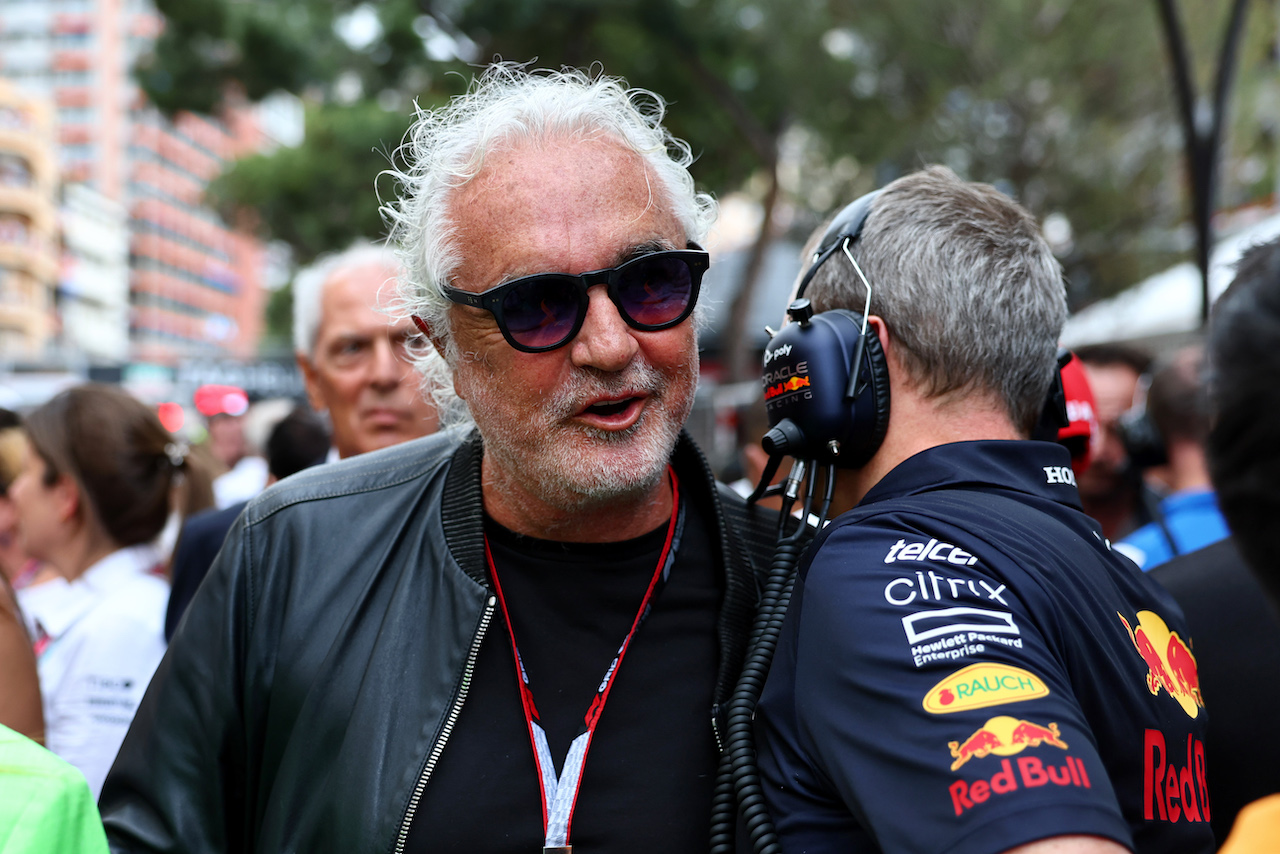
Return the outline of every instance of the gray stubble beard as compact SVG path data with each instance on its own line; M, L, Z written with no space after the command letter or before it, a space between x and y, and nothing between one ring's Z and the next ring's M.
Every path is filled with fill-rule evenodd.
M660 401L663 413L647 407L635 424L622 431L607 431L586 427L569 428L596 446L627 446L645 433L655 419L662 418L659 429L643 439L645 447L632 449L643 458L617 460L615 465L600 466L595 454L582 454L578 442L553 443L536 438L548 430L548 423L527 424L514 433L515 442L505 442L505 435L495 443L486 435L486 453L492 453L509 478L514 475L535 484L541 500L566 512L641 499L653 493L661 482L688 412L671 413L665 408L672 400L672 384L664 385L662 375L649 365L638 365L639 377L634 372L626 378L597 377L595 389L567 388L554 395L542 412L551 426L561 423L577 411L586 393L622 387L662 393L649 399ZM518 445L533 437L536 453L521 454ZM689 391L686 410L692 408L693 390ZM696 365L686 368L696 377Z

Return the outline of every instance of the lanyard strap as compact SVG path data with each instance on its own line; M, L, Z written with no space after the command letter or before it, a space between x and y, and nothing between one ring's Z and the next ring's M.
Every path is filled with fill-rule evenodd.
M511 641L521 699L539 776L545 837L545 849L570 849L568 841L581 778L592 737L630 642L651 611L653 602L664 588L672 569L684 527L685 509L679 499L678 480L673 469L668 467L673 507L665 542L653 575L631 626L601 680L577 734L570 746L558 778L545 732L541 726L528 678L517 645L507 606L487 539L484 545L490 573Z

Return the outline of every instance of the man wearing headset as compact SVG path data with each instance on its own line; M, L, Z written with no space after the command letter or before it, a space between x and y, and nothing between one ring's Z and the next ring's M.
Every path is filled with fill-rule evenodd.
M962 182L945 168L933 167L889 184L850 223L849 208L816 243L821 266L804 279L814 312L843 309L869 315L861 356L867 381L853 385L867 439L843 437L835 505L846 512L819 534L801 567L755 723L765 795L785 852L842 852L1188 852L1213 850L1204 756L1205 714L1189 639L1174 601L1111 547L1081 509L1066 448L1027 439L1045 407L1066 307L1060 271L1032 216L991 186ZM817 389L828 366L808 361L809 389Z
M402 197L389 211L406 260L400 301L434 345L419 360L439 389L442 418L467 409L475 424L302 472L249 504L195 599L150 690L101 800L114 851L399 852L470 851L706 851L717 756L717 711L740 667L755 599L753 560L767 559L773 526L716 483L683 429L699 376L694 310L707 256L698 246L714 215L714 202L693 190L689 151L662 127L662 101L608 78L494 66L447 108L420 114L407 145Z

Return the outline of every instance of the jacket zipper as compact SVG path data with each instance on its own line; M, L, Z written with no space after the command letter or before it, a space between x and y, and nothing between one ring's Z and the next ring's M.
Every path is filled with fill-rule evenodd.
M451 734L468 693L480 646L494 611L496 600L494 596L489 596L467 657L461 681L453 704L442 728L441 732L428 757L411 797L394 849L395 854L403 854L410 826L426 785Z

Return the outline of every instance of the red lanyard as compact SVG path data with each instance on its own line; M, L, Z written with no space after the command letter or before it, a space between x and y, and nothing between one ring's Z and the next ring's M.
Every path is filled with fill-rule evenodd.
M588 750L598 722L630 642L650 612L652 603L664 588L673 566L684 524L684 509L679 500L678 481L674 470L668 467L672 490L673 507L665 542L652 578L632 624L604 675L584 717L583 724L568 751L561 772L557 777L545 732L541 726L527 675L519 652L504 596L487 540L485 546L490 573L510 636L523 708L539 775L545 838L544 851L570 851L569 837L572 819Z

